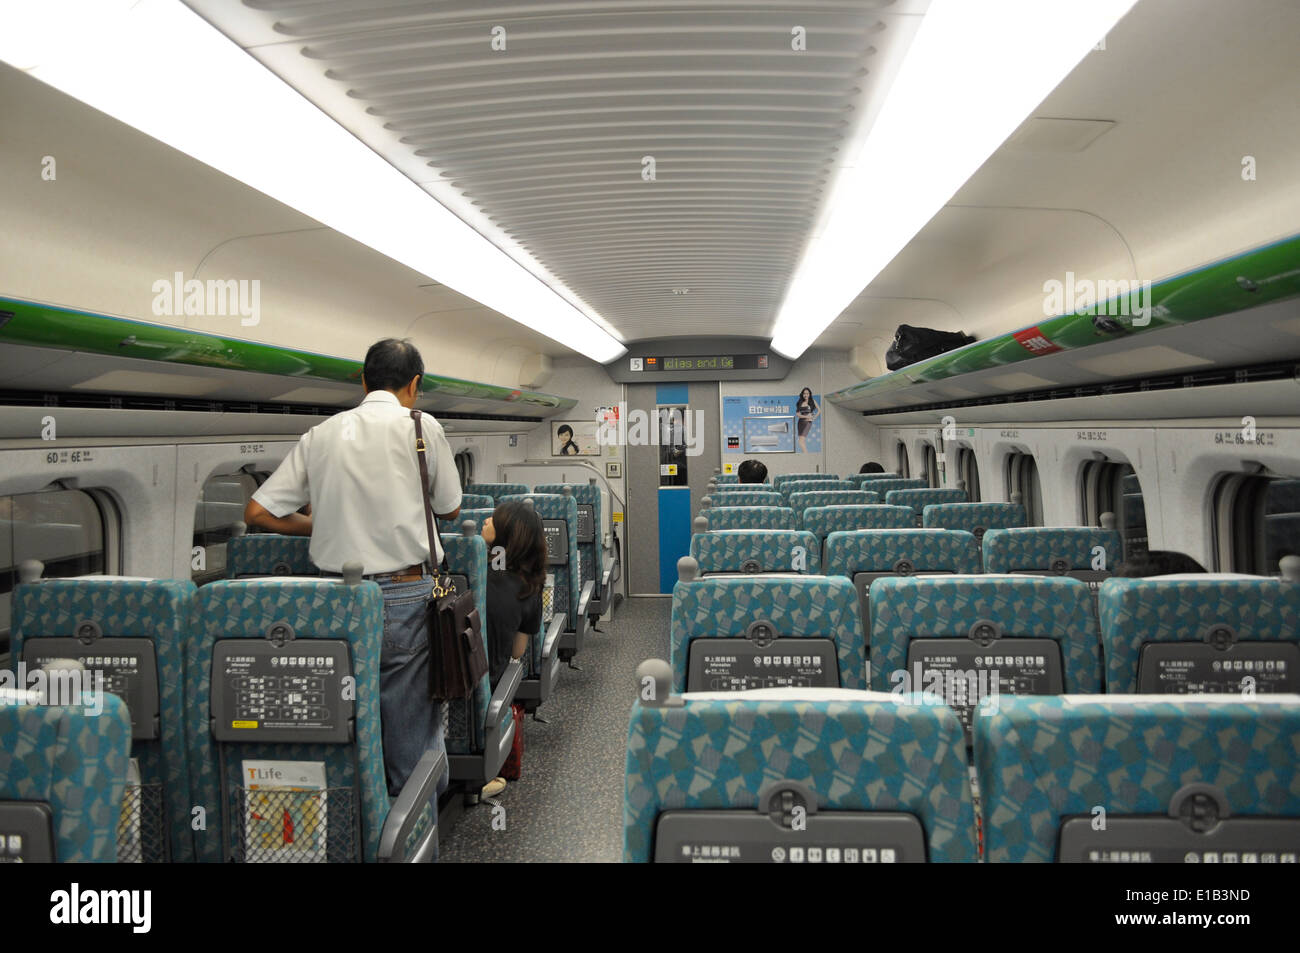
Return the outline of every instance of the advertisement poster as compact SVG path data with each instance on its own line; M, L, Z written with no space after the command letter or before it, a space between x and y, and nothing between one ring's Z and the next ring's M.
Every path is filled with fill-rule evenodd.
M570 421L552 422L552 456L601 456L601 447L597 437L599 424L594 420L589 421Z
M748 456L767 453L822 453L822 399L804 387L798 394L779 395L727 396L722 399L722 453Z

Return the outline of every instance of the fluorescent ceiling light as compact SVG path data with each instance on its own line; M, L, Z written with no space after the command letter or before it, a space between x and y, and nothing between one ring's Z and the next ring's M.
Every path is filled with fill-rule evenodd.
M820 229L808 244L778 314L772 342L773 350L793 360L801 355L1076 66L1137 0L933 0L858 152L841 167L829 196Z
M588 316L463 221L178 0L31 0L0 4L0 59L409 267L597 361L608 362L626 352L624 346Z

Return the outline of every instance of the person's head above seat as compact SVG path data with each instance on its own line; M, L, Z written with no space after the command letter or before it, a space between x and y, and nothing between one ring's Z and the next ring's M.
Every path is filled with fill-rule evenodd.
M750 459L742 462L737 469L738 482L742 484L760 484L766 482L768 472L766 466L758 460Z
M1179 551L1147 550L1135 554L1121 563L1115 568L1114 575L1123 578L1138 578L1189 573L1203 573L1207 571L1200 563L1188 555Z
M521 598L539 592L545 582L547 557L546 540L542 522L534 506L522 501L507 501L496 506L491 516L484 521L481 534L489 549L489 568L514 572L524 580L525 586Z
M393 393L404 407L412 408L419 394L420 382L424 374L424 363L418 350L409 339L386 338L376 342L368 350L363 363L362 384L365 392L386 391Z
M884 469L882 465L874 461L865 463L860 467L859 474L879 473L883 473Z

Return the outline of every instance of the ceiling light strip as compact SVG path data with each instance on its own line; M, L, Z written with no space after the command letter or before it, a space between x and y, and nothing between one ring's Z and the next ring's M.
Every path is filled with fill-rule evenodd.
M861 131L862 147L838 170L819 230L812 238L787 291L774 327L772 349L789 358L798 358L907 245L956 192L1136 3L1130 0L933 0L870 129Z
M409 267L597 361L611 361L626 351L621 343L526 268L450 212L408 178L178 0L29 0L0 6L0 59Z

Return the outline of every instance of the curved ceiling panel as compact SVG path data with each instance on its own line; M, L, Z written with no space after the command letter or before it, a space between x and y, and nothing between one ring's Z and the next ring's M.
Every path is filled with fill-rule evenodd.
M839 151L852 135L876 79L867 69L904 32L891 26L924 10L921 0L846 0L797 3L648 3L623 0L358 4L349 0L188 0L189 5L463 218L508 251L529 256L627 339L680 334L766 333L817 218Z

